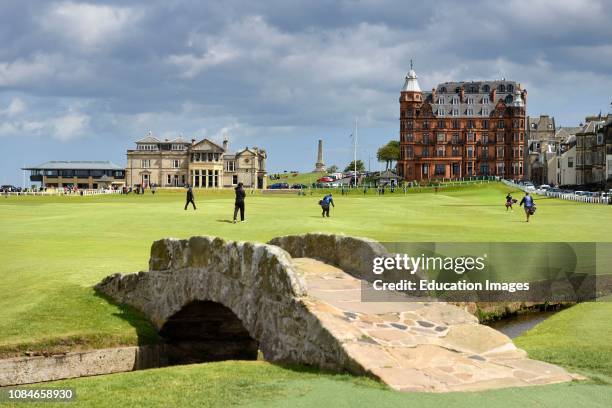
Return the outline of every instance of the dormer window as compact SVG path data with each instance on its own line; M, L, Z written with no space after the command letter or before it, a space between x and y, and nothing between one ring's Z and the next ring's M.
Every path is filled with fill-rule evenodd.
M489 104L490 102L490 100L488 96L484 96L482 100L482 103L485 104Z
M440 116L444 116L445 114L445 113L444 109L438 109L437 111L437 115Z
M482 89L483 89L484 92L489 92L490 90L490 86L487 84L485 84Z
M468 97L467 99L467 103L470 104L474 104L474 98L472 97Z
M490 113L488 108L483 108L481 113L483 117L484 116L488 116L489 114Z
M453 109L452 110L452 116L459 116L459 110L455 108Z
M499 91L502 92L506 92L506 88L504 84L500 84L498 88Z
M447 88L443 86L443 87L440 88L440 92L445 93L447 92Z
M457 105L459 102L459 98L455 96L452 99L452 103L453 105Z
M467 110L467 114L468 116L472 116L474 113L473 109L472 108L468 108Z
M513 92L513 85L509 84L507 87L507 91L509 92Z
M441 105L442 104L444 104L444 98L440 97L439 96L437 103Z

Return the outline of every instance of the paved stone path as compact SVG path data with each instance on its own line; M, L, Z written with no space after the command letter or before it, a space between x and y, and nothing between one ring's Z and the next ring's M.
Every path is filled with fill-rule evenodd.
M406 302L400 293L396 302L361 302L362 281L330 265L308 258L293 258L293 266L306 281L308 294L304 301L310 310L342 345L351 357L373 375L397 390L442 392L453 391L472 391L497 388L559 383L581 378L557 366L528 358L523 350L516 348L507 336L489 327L478 324L477 318L456 306L443 303Z

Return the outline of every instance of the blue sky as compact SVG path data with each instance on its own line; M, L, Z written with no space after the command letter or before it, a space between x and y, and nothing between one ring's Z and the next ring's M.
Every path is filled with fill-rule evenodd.
M3 0L0 12L0 183L22 184L20 167L50 160L111 160L124 166L126 149L149 131L159 137L209 138L218 141L228 136L231 149L257 145L268 150L270 171L311 170L316 158L316 140L324 139L326 164L346 165L352 158L350 135L355 117L359 118L360 157L367 163L372 156L372 168L379 166L374 159L376 147L398 136L398 93L412 58L423 90L443 81L507 78L517 81L528 90L528 115L553 114L558 125L577 125L587 114L608 113L612 99L612 9L604 0L416 1L240 1L208 2L179 0L117 1L31 1Z

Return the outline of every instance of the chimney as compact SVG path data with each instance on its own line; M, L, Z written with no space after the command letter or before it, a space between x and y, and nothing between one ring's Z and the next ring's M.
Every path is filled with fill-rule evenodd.
M463 102L464 100L465 90L464 86L461 86L459 93L460 97L460 101Z
M228 141L229 140L225 139L223 141L223 149L226 153L228 150Z
M191 142L192 146L195 145L196 141L196 139L191 139Z
M432 88L432 93L431 91L432 99L432 103L437 103L436 100L436 88Z
M493 88L491 91L491 101L494 103L498 102L496 100L496 88Z
M524 103L526 106L527 100L527 90L522 90L521 95Z

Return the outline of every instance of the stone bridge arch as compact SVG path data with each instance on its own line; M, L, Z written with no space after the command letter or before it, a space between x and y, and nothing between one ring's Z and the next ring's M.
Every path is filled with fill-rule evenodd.
M480 325L475 317L459 307L442 302L421 302L406 298L391 302L361 302L361 289L365 286L372 256L386 255L382 246L372 240L324 234L307 234L299 236L278 237L267 244L228 241L210 237L193 237L185 240L165 239L153 242L148 271L127 275L113 274L96 285L96 289L117 301L142 311L176 348L176 359L184 361L198 361L198 351L213 360L227 358L253 358L257 347L267 361L312 365L329 370L371 375L398 390L445 392L534 385L571 381L574 377L561 368L547 363L528 359L525 352L516 348L508 337L486 326Z
M353 363L343 348L310 310L317 302L307 297L304 279L296 271L288 253L276 246L246 242L227 242L221 239L201 236L184 240L164 239L152 243L149 271L126 275L118 274L109 276L97 285L96 289L121 303L127 304L143 312L165 338L172 337L172 319L193 304L206 304L238 319L249 337L257 343L261 352L266 360L276 362L289 362L313 365L328 369L363 373L359 366ZM219 341L227 334L220 331ZM253 357L251 352L241 356Z

